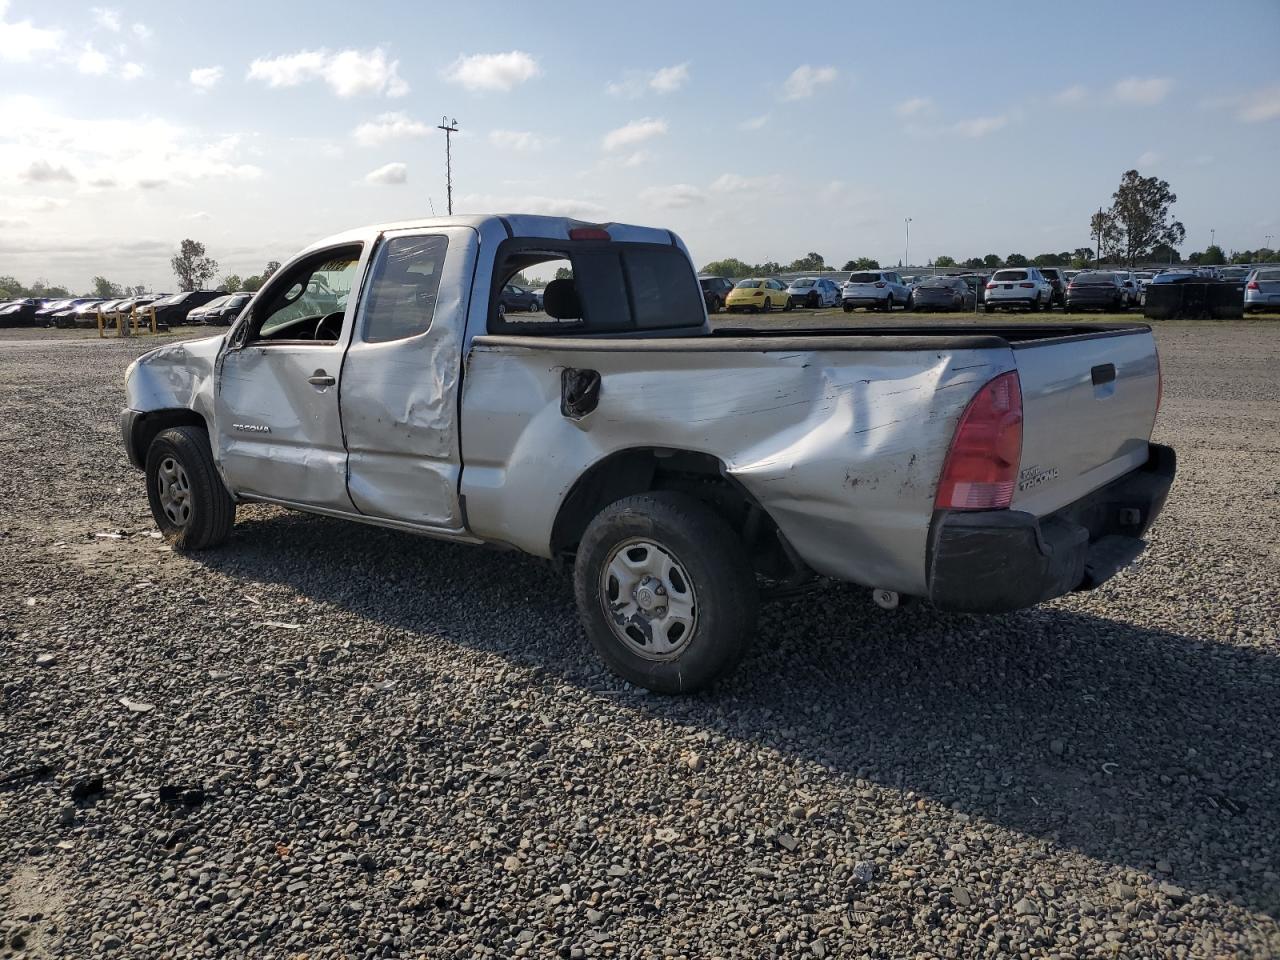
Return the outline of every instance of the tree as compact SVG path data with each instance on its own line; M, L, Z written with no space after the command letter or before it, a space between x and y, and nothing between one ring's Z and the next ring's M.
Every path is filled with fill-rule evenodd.
M171 265L180 289L185 292L199 289L217 274L217 262L206 255L205 247L202 243L189 239L184 239L181 243L179 253L171 259Z
M1114 213L1100 209L1090 217L1090 234L1095 244L1096 258L1099 262L1117 259L1120 255L1119 238L1120 230Z
M1156 243L1175 247L1185 240L1184 224L1172 219L1170 209L1177 199L1167 182L1156 177L1142 177L1136 169L1125 172L1115 193L1110 213L1118 232L1118 247L1128 265L1132 266L1139 260L1149 258Z
M722 276L732 278L749 276L753 271L753 267L737 258L730 257L720 260L710 262L703 267L700 272L709 275Z
M989 254L984 256L982 262L984 267L991 268L998 268L1001 264L1001 260L996 254Z
M280 262L275 260L270 260L267 264L261 276L262 283L265 283L280 267Z
M955 267L957 264L954 258L945 255L937 257L934 261L934 267L946 268Z
M572 279L573 275L572 268L568 267L561 267L557 269L555 279Z
M241 292L255 292L260 289L263 283L263 278L259 275L252 275L245 278L241 284Z
M1010 267L1024 267L1029 266L1029 260L1023 255L1015 253L1005 258L1005 264Z
M810 252L803 257L792 262L788 269L789 271L800 272L805 272L822 271L826 270L825 260L821 254L814 252Z
M1232 251L1230 258L1230 263L1238 265L1247 265L1253 263L1256 255L1254 251L1246 250L1244 251Z
M970 270L976 270L982 268L984 265L982 258L976 257L972 257L965 261L963 265L966 268Z
M1218 266L1226 264L1226 259L1221 247L1215 244L1210 244L1200 256L1198 262L1200 265L1211 266Z
M851 260L845 263L842 269L847 271L864 270L875 270L880 269L880 265L878 261L874 259L865 257L860 257L855 260Z
M1035 256L1031 262L1038 267L1049 267L1060 266L1065 262L1062 255L1054 253L1046 253ZM1068 254L1066 260L1070 259Z
M92 280L92 288L94 296L102 299L119 298L123 293L122 289L119 284L113 282L102 276L95 276Z
M221 285L224 290L228 293L234 293L242 290L242 281L239 275L233 274L228 274L222 278Z
M132 286L125 286L125 293L134 296L141 296L147 293L147 287L143 284L136 284Z
M16 277L10 276L0 276L0 296L7 297L20 297L25 296L25 289L23 285Z

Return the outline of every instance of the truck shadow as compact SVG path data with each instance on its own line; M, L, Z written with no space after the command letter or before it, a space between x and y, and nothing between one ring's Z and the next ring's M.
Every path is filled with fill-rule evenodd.
M1211 893L1280 919L1280 773L1273 754L1280 749L1280 657L1077 612L1068 603L995 618L942 615L924 604L886 614L869 603L866 591L842 588L765 606L754 649L735 675L706 694L683 698L655 697L604 674L578 627L570 582L539 561L318 518L278 513L241 523L227 548L197 557L213 571L283 586L428 643L454 643L542 669L610 703L742 741L768 746L791 758L823 765L835 776L916 794L978 819L1054 841L1106 862L1169 877L1190 894Z

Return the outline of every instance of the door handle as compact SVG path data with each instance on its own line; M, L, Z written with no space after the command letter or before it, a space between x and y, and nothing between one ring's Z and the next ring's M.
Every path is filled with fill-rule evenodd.
M314 371L313 375L308 378L308 382L313 385L319 387L326 387L335 385L336 379L321 369Z

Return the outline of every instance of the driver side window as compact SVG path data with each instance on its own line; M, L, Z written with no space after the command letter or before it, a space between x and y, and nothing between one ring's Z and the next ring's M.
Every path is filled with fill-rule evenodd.
M362 248L356 245L323 252L300 263L277 279L273 278L272 288L262 307L256 310L247 339L253 341L334 343L340 335L343 316L355 281Z

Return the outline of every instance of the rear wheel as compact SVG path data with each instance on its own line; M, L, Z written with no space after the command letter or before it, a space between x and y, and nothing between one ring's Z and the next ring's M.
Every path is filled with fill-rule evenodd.
M156 436L148 451L145 469L149 504L158 527L168 542L180 550L199 550L219 545L226 540L234 523L235 505L217 473L206 431L191 425L166 429Z
M575 570L575 595L583 625L596 651L612 670L632 682L659 693L684 693L700 689L735 668L754 633L758 598L754 574L741 539L713 509L685 494L660 491L624 498L605 508L589 525L578 548Z
M1040 312L1041 308L1041 299L1038 295L1034 300L1030 302L1028 308L1030 312Z
M892 294L890 294L885 301L882 309L886 312L891 312L894 307L894 299Z
M766 298L761 309L761 312L767 313L771 312L772 308L772 302L770 298Z

